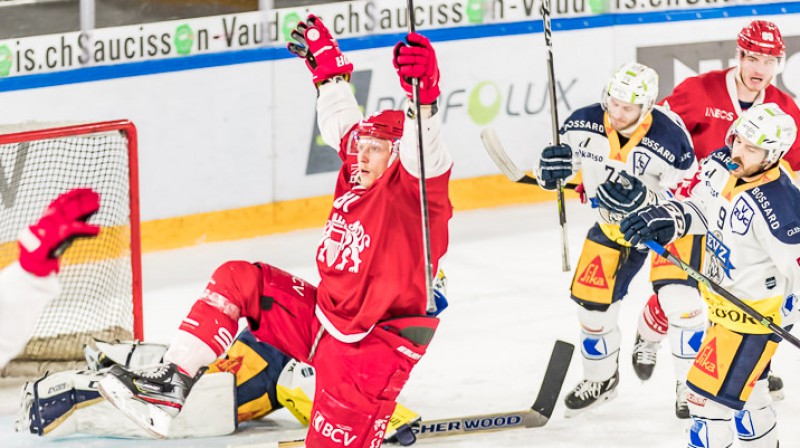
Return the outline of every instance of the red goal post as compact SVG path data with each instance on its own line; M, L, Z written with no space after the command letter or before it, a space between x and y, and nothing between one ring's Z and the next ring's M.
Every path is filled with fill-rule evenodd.
M102 207L90 221L101 226L101 234L95 238L76 240L61 257L59 278L63 286L62 294L46 308L24 350L1 374L8 376L25 376L56 368L82 365L83 345L95 338L106 340L143 339L139 197L136 128L129 120L113 121L60 126L37 123L0 127L0 270L18 259L17 236L20 230L36 221L49 203L61 193L77 187L90 187L100 193ZM24 302L18 309L24 313Z

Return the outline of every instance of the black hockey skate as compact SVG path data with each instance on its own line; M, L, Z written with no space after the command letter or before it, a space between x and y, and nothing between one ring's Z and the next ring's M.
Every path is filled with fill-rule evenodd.
M619 372L618 369L610 379L603 381L598 381L582 380L564 399L567 409L565 413L565 417L572 417L591 408L596 407L614 398L618 395Z
M675 412L677 419L687 419L691 418L687 400L687 396L689 390L685 383L678 381L676 384L676 391Z
M643 340L637 331L635 343L632 354L632 362L634 370L638 378L643 381L649 380L655 368L657 357L657 353L660 347L660 343L656 342L651 342Z
M199 372L197 377L192 378L181 372L175 364L166 363L135 371L129 371L117 365L112 366L99 382L98 387L100 394L138 425L156 437L161 438L167 437L172 419L180 412L192 386L203 371Z

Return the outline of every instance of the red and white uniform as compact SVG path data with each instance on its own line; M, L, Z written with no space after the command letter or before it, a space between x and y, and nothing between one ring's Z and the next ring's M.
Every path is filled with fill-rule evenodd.
M409 315L424 315L426 307L426 289L419 198L419 183L416 164L416 131L414 121L406 118L403 138L400 143L400 156L370 188L366 189L352 182L353 174L357 169L357 154L348 154L351 129L343 134L339 131L349 124L350 129L357 123L350 120L361 114L353 100L350 113L339 110L338 118L320 112L320 127L327 142L340 141L339 154L343 161L337 182L333 206L317 251L317 264L321 278L318 289L316 314L327 331L343 342L354 342L363 338L377 322L394 316ZM425 146L428 179L427 183L432 259L436 273L438 262L448 246L448 223L453 211L448 197L448 184L451 161L438 136L438 119L426 120L427 132ZM323 109L328 101L342 105L351 95L348 84L338 83L320 94L319 107Z
M738 99L735 78L738 74L738 66L723 70L714 71L688 78L675 87L671 95L665 98L661 103L681 117L691 135L698 160L702 160L715 150L724 146L726 133L733 122L743 112ZM778 104L780 108L800 122L800 110L795 102L790 96L773 85L769 85L757 97L753 105L772 102ZM795 171L800 171L800 140L789 151L784 158Z
M255 337L316 368L316 389L306 446L320 447L376 448L381 445L396 399L415 364L422 358L439 319L426 317L426 292L417 163L416 127L414 121L406 117L398 151L381 177L366 189L351 181L359 174L355 156L348 154L351 133L363 118L348 82L333 82L320 86L317 104L318 124L325 142L337 146L344 162L337 180L333 205L315 257L322 278L318 287L268 264L230 261L217 268L207 288L183 322L164 359L191 373L223 353L233 340L240 318L246 318ZM432 259L435 270L448 245L448 221L453 213L447 189L452 161L440 137L440 116L423 117L423 140L425 153Z

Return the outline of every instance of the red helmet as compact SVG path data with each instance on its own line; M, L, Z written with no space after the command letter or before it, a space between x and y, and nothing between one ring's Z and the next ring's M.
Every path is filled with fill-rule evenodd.
M386 110L376 113L362 120L356 127L355 132L358 136L371 136L382 139L388 140L393 142L400 139L403 133L404 117L404 113L399 110Z
M772 22L761 20L755 20L741 30L738 36L737 43L739 48L749 52L776 57L783 57L785 54L785 45L778 27Z

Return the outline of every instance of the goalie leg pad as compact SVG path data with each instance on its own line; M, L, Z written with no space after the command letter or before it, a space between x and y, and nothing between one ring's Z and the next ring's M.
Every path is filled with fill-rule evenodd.
M238 405L238 422L260 418L282 407L280 403L276 389L282 370L291 361L289 357L268 344L257 341L255 337L249 330L245 329L239 335L224 357L214 362L209 366L208 373L221 372L229 372L235 375L237 384L236 393Z
M618 369L618 356L620 348L621 334L618 324L617 325L620 306L619 301L609 306L606 311L590 311L580 306L578 314L581 327L580 339L581 343L581 350L584 372L584 378L593 381L604 381L612 377Z
M102 436L139 438L152 438L149 434L101 397L97 389L97 384L105 371L64 371L43 377L35 382L27 383L23 391L23 400L17 420L17 431L29 429L32 434L56 438L79 434ZM222 436L232 433L236 428L235 412L234 379L230 373L205 374L194 387L181 412L172 423L169 438Z

